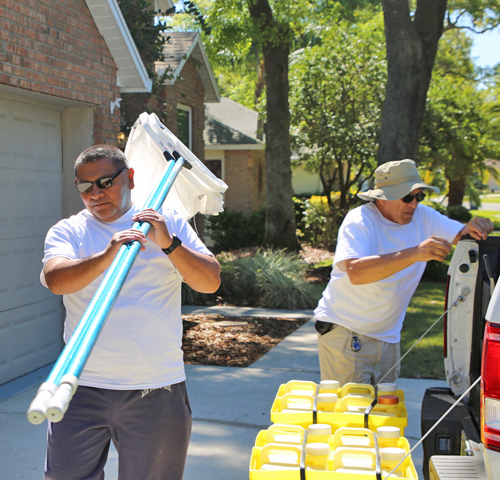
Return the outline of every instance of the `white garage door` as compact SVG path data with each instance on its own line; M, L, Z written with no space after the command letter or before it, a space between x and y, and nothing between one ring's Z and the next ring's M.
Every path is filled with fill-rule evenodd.
M0 99L0 385L47 364L56 359L61 349L62 341L62 307L61 298L52 294L40 284L39 277L42 264L44 238L49 228L62 217L62 157L61 112L56 110L11 99Z

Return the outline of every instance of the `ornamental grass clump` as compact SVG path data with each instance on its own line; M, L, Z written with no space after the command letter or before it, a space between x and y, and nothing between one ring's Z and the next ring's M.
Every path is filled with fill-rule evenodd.
M265 308L286 309L308 309L316 306L316 299L311 297L309 285L304 278L307 263L303 261L299 255L287 253L283 250L259 250L252 256L242 256L234 261L231 282L234 288L233 293L238 296L242 295L246 297L246 304Z

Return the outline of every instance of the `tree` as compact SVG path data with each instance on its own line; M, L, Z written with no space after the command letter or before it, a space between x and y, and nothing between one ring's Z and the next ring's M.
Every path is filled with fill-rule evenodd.
M299 37L315 4L312 0L296 0L292 2L285 2L277 0L248 0L244 3L237 0L214 0L208 15L213 35L207 39L207 49L211 63L230 62L247 70L249 63L244 59L250 57L255 59L254 64L259 66L253 79L257 82L252 101L259 97L259 91L265 92L266 102L266 130L266 222L264 244L274 247L295 250L300 248L297 238L294 211L292 198L293 194L291 178L290 141L289 125L290 119L288 94L289 90L288 71L289 56L293 40ZM264 80L265 90L262 86L261 76Z
M322 32L321 43L306 49L291 66L292 102L292 129L295 147L306 170L319 174L323 189L329 203L330 211L336 215L337 222L341 222L348 210L352 199L355 195L351 188L358 187L362 179L370 176L376 165L380 121L386 76L385 59L383 53L383 34L382 19L379 15L371 22L354 26L345 22L330 27ZM340 192L340 196L336 202L331 193L336 190Z
M246 0L255 30L261 35L261 42L264 61L266 90L266 105L267 119L265 132L266 136L265 154L266 158L266 226L264 240L265 244L274 247L282 247L292 250L299 250L299 244L297 239L295 217L292 199L293 195L292 182L290 141L289 137L290 123L289 103L288 60L293 33L289 23L286 19L280 18L272 10L268 0Z
M430 90L424 120L420 147L421 159L433 172L441 168L448 183L448 207L462 205L463 199L467 185L483 167L489 147L488 133L488 122L483 112L483 100L480 93L471 85L446 75L436 80Z
M473 29L483 31L498 25L500 9L498 0L458 0L454 2L445 0L381 0L384 14L386 41L388 76L386 95L383 111L378 163L405 158L416 158L417 154L419 133L425 109L426 99L439 41L445 29L457 28L465 14L469 13Z
M448 207L461 206L467 189L469 196L479 202L475 183L481 183L481 172L487 168L484 162L489 155L497 156L498 143L494 138L495 130L489 116L485 101L487 97L486 92L478 89L479 84L471 57L471 40L462 31L456 30L446 33L440 43L433 76L428 95L421 135L419 155L422 162L433 172L442 172L448 183Z

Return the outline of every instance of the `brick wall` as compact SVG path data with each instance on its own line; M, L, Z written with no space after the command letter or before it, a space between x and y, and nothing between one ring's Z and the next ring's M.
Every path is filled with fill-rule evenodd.
M116 84L116 66L112 57L93 20L84 0L0 0L0 42L5 46L6 56L0 55L0 84L3 84L53 96L95 105L94 124L94 143L110 143L116 145L119 128L119 109L115 110L114 114L110 114L110 102L121 94Z
M184 66L181 72L181 76L177 78L174 84L165 86L164 95L164 99L166 106L164 120L167 127L176 135L177 133L177 105L180 104L191 107L192 119L192 151L202 162L204 159L204 146L203 133L205 122L205 113L204 102L205 90L200 76L194 64L189 60Z
M225 152L225 181L228 185L228 189L225 194L225 207L230 210L242 211L246 215L265 206L265 156L263 151L245 150L229 150Z

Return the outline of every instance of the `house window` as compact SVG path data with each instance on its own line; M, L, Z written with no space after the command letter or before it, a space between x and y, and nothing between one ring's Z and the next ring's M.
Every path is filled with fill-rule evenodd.
M191 126L192 122L192 115L191 108L187 106L182 105L178 105L177 110L177 137L190 149L192 149L192 130Z
M220 160L205 160L205 162L204 162L207 167L217 178L222 179L222 161Z

